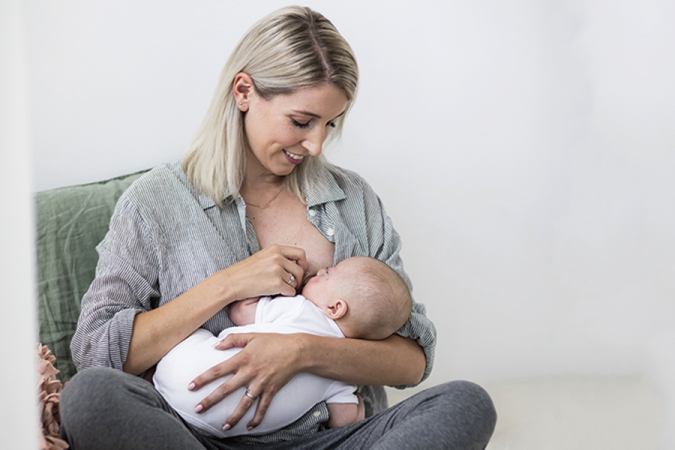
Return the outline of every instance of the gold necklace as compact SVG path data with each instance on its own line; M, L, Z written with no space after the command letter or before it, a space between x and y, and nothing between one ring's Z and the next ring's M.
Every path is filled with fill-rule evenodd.
M252 206L257 208L261 210L265 210L266 209L278 198L280 194L284 189L285 186L282 185L280 189L272 199L266 204L262 206L257 205L249 202L246 202L247 206Z

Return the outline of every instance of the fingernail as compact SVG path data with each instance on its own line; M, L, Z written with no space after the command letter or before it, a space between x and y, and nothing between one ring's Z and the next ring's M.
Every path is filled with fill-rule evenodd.
M228 431L231 427L229 423L225 423L222 428L224 431Z
M198 404L195 408L195 413L199 413L203 410L203 406L200 404Z
M190 383L187 389L190 391L194 390L196 388L196 384L193 382L191 383Z
M254 427L250 426L248 426L247 429L249 431L253 430Z

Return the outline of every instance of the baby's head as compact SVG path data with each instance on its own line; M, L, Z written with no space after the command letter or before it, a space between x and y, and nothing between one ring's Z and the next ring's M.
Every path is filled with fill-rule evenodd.
M354 257L343 261L332 268L319 270L316 276L309 280L302 291L303 295L322 310L326 316L336 321L345 336L350 338L383 339L391 335L407 321L412 309L412 299L405 281L392 269L386 264L376 259L367 257Z

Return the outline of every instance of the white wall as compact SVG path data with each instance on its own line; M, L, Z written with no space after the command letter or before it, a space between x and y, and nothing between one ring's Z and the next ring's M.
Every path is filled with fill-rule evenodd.
M660 342L672 331L675 312L675 249L674 224L675 74L675 8L669 0L429 1L313 1L305 2L330 18L353 46L360 63L362 81L357 102L340 143L329 152L334 162L362 173L380 194L404 239L406 266L414 281L416 298L425 303L440 332L434 381L460 377L481 381L562 373L662 373ZM221 67L236 41L252 23L286 1L63 1L32 0L27 2L32 133L36 190L103 179L180 158L207 105Z
M0 223L0 285L2 292L0 303L0 361L2 361L0 373L0 436L2 448L23 449L38 449L38 417L35 397L37 390L36 364L37 344L36 310L37 306L34 252L34 226L31 189L32 169L30 162L30 148L28 94L25 36L25 31L20 2L16 0L0 1L0 209L2 216Z

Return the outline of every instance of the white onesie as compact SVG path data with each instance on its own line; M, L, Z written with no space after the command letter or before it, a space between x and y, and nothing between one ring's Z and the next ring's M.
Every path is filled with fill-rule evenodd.
M203 329L199 329L171 350L157 365L153 380L156 389L187 422L218 437L228 437L246 434L265 434L287 426L301 417L316 404L322 401L329 403L357 403L356 386L331 380L307 373L299 373L275 395L261 424L249 432L245 427L254 416L257 400L235 427L225 432L221 428L244 396L245 388L240 388L204 413L196 414L193 409L202 400L228 379L231 375L218 379L196 391L188 391L187 387L192 380L210 368L238 353L241 349L216 350L213 346L228 335L234 333L305 333L333 337L345 337L334 321L326 317L320 309L301 295L293 297L262 297L257 304L254 324L224 329L217 337Z

